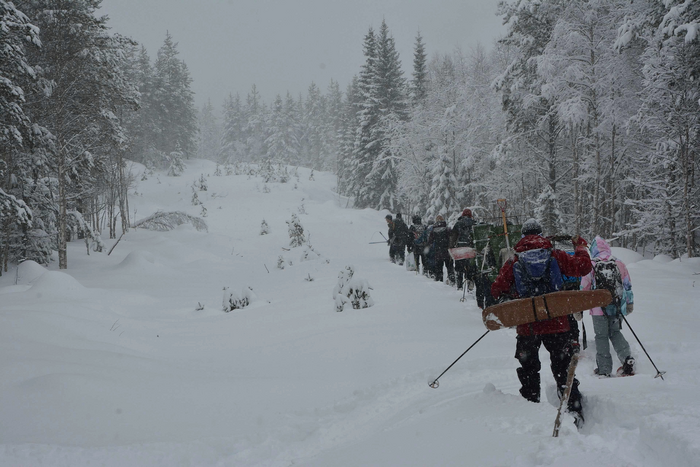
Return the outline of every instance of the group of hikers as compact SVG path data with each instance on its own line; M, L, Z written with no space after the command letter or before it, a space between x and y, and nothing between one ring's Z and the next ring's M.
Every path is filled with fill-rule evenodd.
M422 264L423 274L442 283L444 279L444 270L447 271L448 283L456 285L460 291L466 282L470 288L474 286L474 276L476 269L474 260L465 259L453 261L448 249L466 246L473 247L473 226L477 223L473 220L471 210L466 208L462 212L453 227L448 227L444 217L440 214L433 220L424 225L420 216L412 216L412 223L409 228L403 220L401 213L397 213L394 219L390 214L386 216L388 231L389 254L392 262L403 265L406 259L405 254L406 250L413 255L413 262L416 271L420 271Z
M506 255L495 280L491 281L482 269L476 268L474 259L452 261L449 249L465 246L474 248L473 228L476 224L469 209L464 209L452 228L448 227L443 216L437 216L432 224L422 225L420 216L413 216L411 226L407 227L399 214L386 216L389 231L390 261L404 264L406 249L413 254L417 272L423 265L423 273L439 281L443 281L443 269L447 270L448 282L460 288L476 286L477 302L482 309L503 301L537 296L561 290L581 290L608 289L614 299L607 307L590 309L595 336L597 367L594 372L601 377L610 377L613 373L613 363L610 350L611 343L622 365L615 373L619 376L630 376L634 374L635 359L631 356L630 346L621 332L623 316L632 312L634 301L629 273L623 262L613 256L610 245L598 235L590 245L580 236L544 237L538 220L528 219L521 227L522 237ZM578 321L582 320L582 313L574 314L517 326L515 358L521 363L517 373L521 385L520 394L529 401L539 403L541 394L539 348L543 345L550 355L550 364L560 399L566 390L568 369L573 356L580 350ZM582 399L578 380L574 378L567 404L568 411L574 416L575 424L580 430L584 423ZM563 239L572 247L567 251L554 246ZM477 251L484 263L487 251Z

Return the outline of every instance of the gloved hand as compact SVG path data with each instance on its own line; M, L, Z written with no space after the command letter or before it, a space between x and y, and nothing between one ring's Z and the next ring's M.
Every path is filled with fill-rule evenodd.
M632 313L633 311L633 303L628 303L626 306L626 314L628 315Z
M587 243L585 239L578 235L576 235L571 238L572 243L574 247L582 246L587 247Z

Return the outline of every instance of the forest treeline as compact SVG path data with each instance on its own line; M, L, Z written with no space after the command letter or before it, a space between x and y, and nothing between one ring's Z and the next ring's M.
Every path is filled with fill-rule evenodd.
M338 173L338 192L353 198L355 207L385 209L433 218L438 214L455 215L467 206L483 218L489 216L498 198L507 198L510 212L539 219L547 232L605 236L615 245L667 254L697 256L700 217L698 179L700 139L700 3L687 0L517 0L499 3L498 11L508 31L493 47L428 56L421 35L416 36L411 76L404 75L393 37L384 21L378 31L369 29L362 44L365 62L342 96L334 82L323 95L313 83L306 98L277 97L272 107L261 105L255 87L243 102L237 95L226 102L222 121L223 145L211 153L227 160L276 158Z
M189 157L205 157L226 166L240 162L283 163L336 172L339 193L353 198L355 208L369 207L432 216L457 213L467 206L485 218L498 198L507 198L511 212L539 218L547 232L599 234L622 246L678 256L697 254L700 192L698 186L700 95L700 3L689 0L518 0L500 3L498 12L508 29L493 47L428 55L421 35L415 37L412 73L406 77L388 24L367 31L362 44L365 62L345 90L334 80L323 90L312 82L305 96L280 95L266 104L255 85L245 97L233 93L217 109L210 102L196 110L188 66L178 57L177 44L168 33L155 58L134 41L109 31L106 18L95 15L101 0L0 0L0 271L7 271L8 263L30 259L46 265L57 251L60 269L67 267L66 243L74 236L84 236L88 251L102 249L101 234L113 238L129 229L128 189L133 183L127 161L135 161L177 177Z

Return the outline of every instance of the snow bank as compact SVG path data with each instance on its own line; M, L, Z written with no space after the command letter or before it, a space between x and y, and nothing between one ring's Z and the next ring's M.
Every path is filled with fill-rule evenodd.
M29 291L37 297L45 300L49 300L55 298L68 298L72 299L86 297L88 289L81 284L69 274L57 271L45 271L33 284Z
M644 260L644 257L640 254L631 250L625 248L617 247L612 247L611 249L613 255L627 265L629 265Z

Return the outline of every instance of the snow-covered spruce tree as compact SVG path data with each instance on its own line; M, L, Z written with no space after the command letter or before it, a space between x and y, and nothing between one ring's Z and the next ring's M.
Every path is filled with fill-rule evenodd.
M383 21L376 39L376 56L374 81L366 98L372 100L372 106L378 110L379 116L377 123L369 128L371 143L377 146L376 154L372 161L372 168L366 179L365 190L365 197L370 206L378 209L401 210L401 204L397 197L398 169L398 160L391 150L390 140L392 132L398 123L407 119L408 115L407 99L405 94L406 84L401 67L401 62L393 40L385 21Z
M220 149L219 159L228 169L234 161L241 161L245 160L245 142L243 133L244 119L244 112L240 97L237 93L235 96L229 95L227 99L224 103L223 116L223 125Z
M172 161L177 159L176 152L182 158L190 158L196 154L197 118L194 103L194 93L191 89L192 82L187 65L178 56L177 44L168 32L161 48L158 51L154 69L154 102L158 109L159 131L156 148L170 156Z
M288 226L288 231L290 239L290 247L294 248L295 247L301 246L306 243L306 239L303 227L297 215L293 213L290 220L286 222Z
M263 219L261 224L260 231L260 235L266 235L270 233L270 229L269 226L265 220L266 219Z
M220 124L214 112L214 108L209 100L198 113L198 122L199 132L197 148L197 157L214 161L219 160L219 156L221 151L222 129Z
M353 309L358 309L367 308L373 306L374 302L370 295L371 287L367 281L356 276L354 266L347 266L338 274L338 282L334 288L333 293L335 304L335 312L343 312L345 305L349 303Z
M410 83L410 97L414 106L420 104L425 98L427 94L427 82L428 78L427 61L427 55L425 51L425 46L420 31L416 36L414 47L414 55L412 79Z
M280 160L290 164L297 163L299 155L299 146L296 129L296 121L294 113L295 107L294 101L289 93L287 93L287 100L283 102L281 96L277 95L266 121L266 128L269 135L265 141L268 159L266 164L270 169L270 174L272 174L271 160Z
M364 38L363 52L366 59L359 76L357 89L359 99L358 103L357 122L358 126L355 130L352 155L348 159L347 166L347 195L354 197L355 207L364 208L372 205L367 190L366 180L379 153L380 146L374 138L376 136L374 129L379 123L380 118L379 103L374 97L377 80L377 43L374 31L371 27Z
M48 234L32 221L32 211L29 204L39 207L42 196L33 199L31 185L39 189L38 193L50 193L40 188L43 182L31 182L37 175L40 181L47 173L47 160L42 156L43 150L30 151L32 144L37 149L42 146L41 133L32 131L32 121L25 111L25 91L37 85L39 80L36 72L27 58L26 47L40 44L39 32L26 15L15 8L13 3L0 0L0 56L0 153L0 275L9 268L7 263L30 259L47 265L50 255L50 245L47 241ZM34 171L34 178L29 171ZM30 157L33 163L29 165Z

